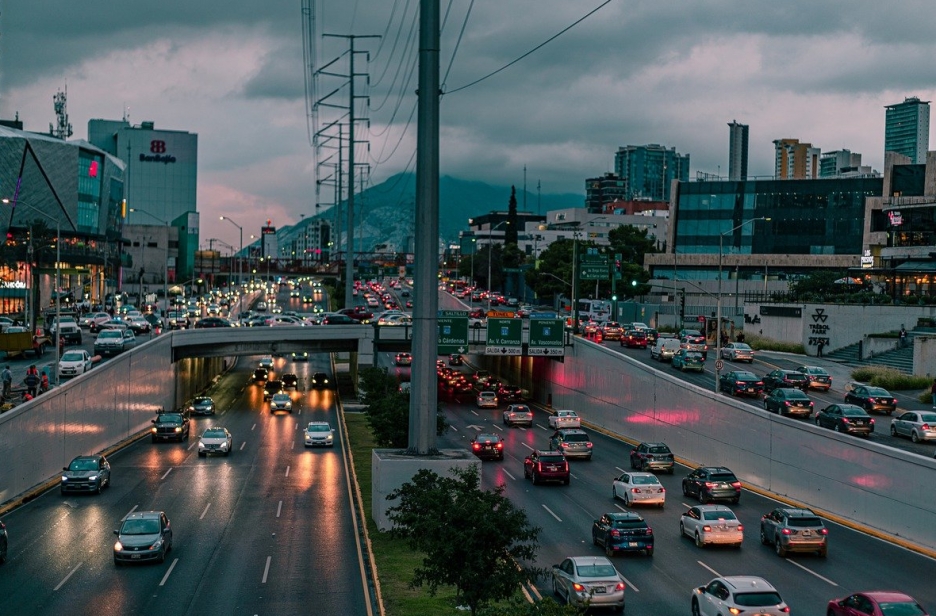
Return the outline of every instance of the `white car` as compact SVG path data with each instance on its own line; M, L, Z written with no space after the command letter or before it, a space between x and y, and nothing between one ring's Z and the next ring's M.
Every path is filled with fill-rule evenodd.
M289 326L307 326L306 322L299 318L294 316L278 314L267 321L267 325L272 327Z
M69 350L63 354L60 359L58 371L60 377L73 377L83 374L91 369L93 364L90 354L84 350Z
M787 616L790 610L774 586L762 578L753 576L728 576L715 578L706 585L693 589L691 604L691 613L700 616L720 616L727 613L733 614L750 613L766 616Z
M743 541L743 526L731 509L723 505L699 505L690 508L680 516L680 536L687 536L695 541L696 545L700 547L711 544L728 544L740 548Z
M665 505L666 492L659 480L653 473L645 472L625 472L614 480L612 486L612 494L615 499L621 498L629 508L635 504L647 504L656 505L661 508Z
M476 404L478 408L497 408L498 404L498 399L496 393L492 391L482 391L477 394Z
M503 412L503 423L508 426L519 425L525 425L532 426L533 418L532 410L527 405L521 404L512 404Z
M290 396L284 393L278 393L273 395L270 404L270 410L274 413L279 410L292 412L292 402Z
M327 422L318 421L314 421L309 423L305 431L304 438L304 443L305 447L321 446L334 447L334 431Z
M107 312L96 312L94 313L90 313L81 318L79 322L79 326L89 328L92 332L96 331L97 327L102 323L109 321L111 317Z
M231 433L225 428L221 427L210 427L205 430L200 439L198 445L198 453L199 457L204 457L211 453L223 453L226 457L230 454L233 447L233 441Z
M548 421L549 427L553 429L570 428L581 428L581 420L575 411L569 410L559 410L553 415L549 416Z

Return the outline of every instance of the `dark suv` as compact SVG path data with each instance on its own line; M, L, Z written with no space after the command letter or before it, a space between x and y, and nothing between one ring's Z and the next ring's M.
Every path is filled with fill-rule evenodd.
M575 429L568 428L557 430L550 439L550 449L560 451L568 458L584 458L590 460L592 456L593 445L586 432L580 429Z
M569 485L570 479L570 472L568 463L562 452L534 450L524 461L524 478L530 478L535 486L542 481L560 481L565 485Z
M729 500L733 503L738 503L741 495L741 484L732 471L724 467L698 467L682 480L682 491L685 496L695 496L701 503L707 503L717 500Z
M271 399L275 394L282 393L284 389L283 381L276 379L271 379L266 382L264 386L264 393L263 397L265 401Z
M788 370L778 369L771 372L764 376L763 380L765 393L769 393L778 388L793 388L807 391L809 387L810 381L806 374L793 370Z
M777 554L782 557L789 552L815 552L823 558L827 555L828 547L827 542L828 532L821 519L812 511L808 509L790 508L778 508L762 516L760 524L760 540L763 545L773 545Z
M630 462L631 468L643 471L663 470L670 474L674 473L674 456L669 448L665 443L659 442L652 443L642 442L630 452Z
M612 557L615 552L628 552L641 551L652 557L654 549L654 539L652 530L641 516L633 512L613 512L604 514L601 518L594 521L592 530L593 544L604 547L607 556Z
M177 412L160 412L155 420L151 420L154 425L151 430L152 442L156 442L160 440L175 440L182 441L188 439L190 430L189 419L187 413Z
M296 374L292 373L287 373L282 375L282 383L284 389L289 388L298 389L298 378Z

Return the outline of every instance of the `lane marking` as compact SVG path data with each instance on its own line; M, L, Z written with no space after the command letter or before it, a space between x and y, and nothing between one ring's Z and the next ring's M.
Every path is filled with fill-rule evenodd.
M615 503L615 507L616 507L622 511L624 512L628 512L628 509L620 504L616 502Z
M492 424L492 426L493 428L498 430L503 431L503 428L500 426L496 424Z
M276 518L279 518L281 514L282 504L283 504L281 500L278 503L276 515Z
M295 447L295 441L292 441L291 444L291 449L294 449Z
M80 567L83 563L79 563L79 564L75 566L53 590L54 591L58 591Z
M687 509L689 509L693 506L691 505L689 505L683 502L682 502L679 504Z
M456 427L455 426L450 424L450 426L452 430L457 432L458 431Z
M475 410L471 410L471 413L475 415L475 416L479 416L480 418L480 416Z
M627 472L629 472L624 469L620 467L615 466L615 468L619 471L623 473Z
M572 478L576 478L578 480L577 476L574 474L570 472L570 477Z
M261 584L266 584L270 567L271 561L271 556L267 556L263 574Z
M194 441L196 442L192 442L187 448L187 450L190 450L198 444L198 441Z
M509 472L504 469L501 470L505 473L503 474L505 474L513 480L516 481L516 477L514 476Z
M791 564L811 574L817 578L835 587L839 586L838 584L814 571L795 561L788 558L784 559Z
M638 588L631 582L625 577L622 574L622 578L626 584L628 586L635 592L640 592Z
M159 584L160 587L164 586L169 577L177 563L179 558L175 558L166 572Z
M538 427L543 430L546 431L550 430L552 428L548 428L543 426L539 424L537 424L537 428Z
M290 470L290 466L287 466L286 468L285 477L288 477L289 475Z
M246 444L246 441L244 441L240 447L239 450L241 451L245 448Z
M528 444L524 442L520 443L532 451L534 451L534 448Z
M252 426L251 431L255 430L257 424L255 422Z
M161 478L159 479L164 480L172 470L171 466L161 477Z
M130 516L138 507L140 505L134 505L133 508L120 520L122 521L126 520L126 518Z
M295 425L295 429L297 430L299 429L299 425L298 421Z
M562 522L562 519L551 510L544 504L542 506L548 513L554 517L557 521Z
M201 515L197 517L200 521L205 519L205 514L208 513L208 509L211 507L211 503L207 503L209 504L205 505L205 510L201 512Z
M718 577L722 577L721 574L701 561L697 561L698 564L707 570L715 576Z

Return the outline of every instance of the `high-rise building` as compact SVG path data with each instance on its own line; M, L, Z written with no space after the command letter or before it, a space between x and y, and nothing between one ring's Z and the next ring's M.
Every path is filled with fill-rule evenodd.
M909 97L901 103L886 106L885 129L885 152L896 152L909 157L913 164L925 164L928 147L930 105L929 101L922 101L916 97Z
M854 153L847 149L833 151L822 153L820 159L820 169L819 176L822 178L839 177L847 174L856 172L861 169L861 163L862 155L859 153Z
M747 179L748 169L748 146L749 126L732 121L728 125L730 129L729 140L729 152L728 179L735 181Z
M809 143L802 143L797 139L787 138L774 141L775 149L775 171L774 175L776 179L815 179L819 177L821 148L814 147Z
M627 182L613 173L606 173L601 177L586 179L585 183L586 189L586 208L591 212L600 212L606 204L621 200L626 200L626 190Z
M615 155L615 172L625 183L625 200L644 199L659 201L669 201L671 184L673 180L688 181L689 173L690 156L677 153L674 148L668 149L657 143L643 146L630 146L620 147Z

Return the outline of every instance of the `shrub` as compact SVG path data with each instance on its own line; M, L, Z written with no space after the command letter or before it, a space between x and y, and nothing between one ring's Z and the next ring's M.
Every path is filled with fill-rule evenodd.
M928 388L932 382L931 377L909 375L894 369L881 366L866 366L852 371L851 375L854 380L864 382L893 391L916 390Z
M805 347L800 343L779 341L754 334L745 334L745 342L749 344L754 350L763 350L784 352L800 354L805 354Z

